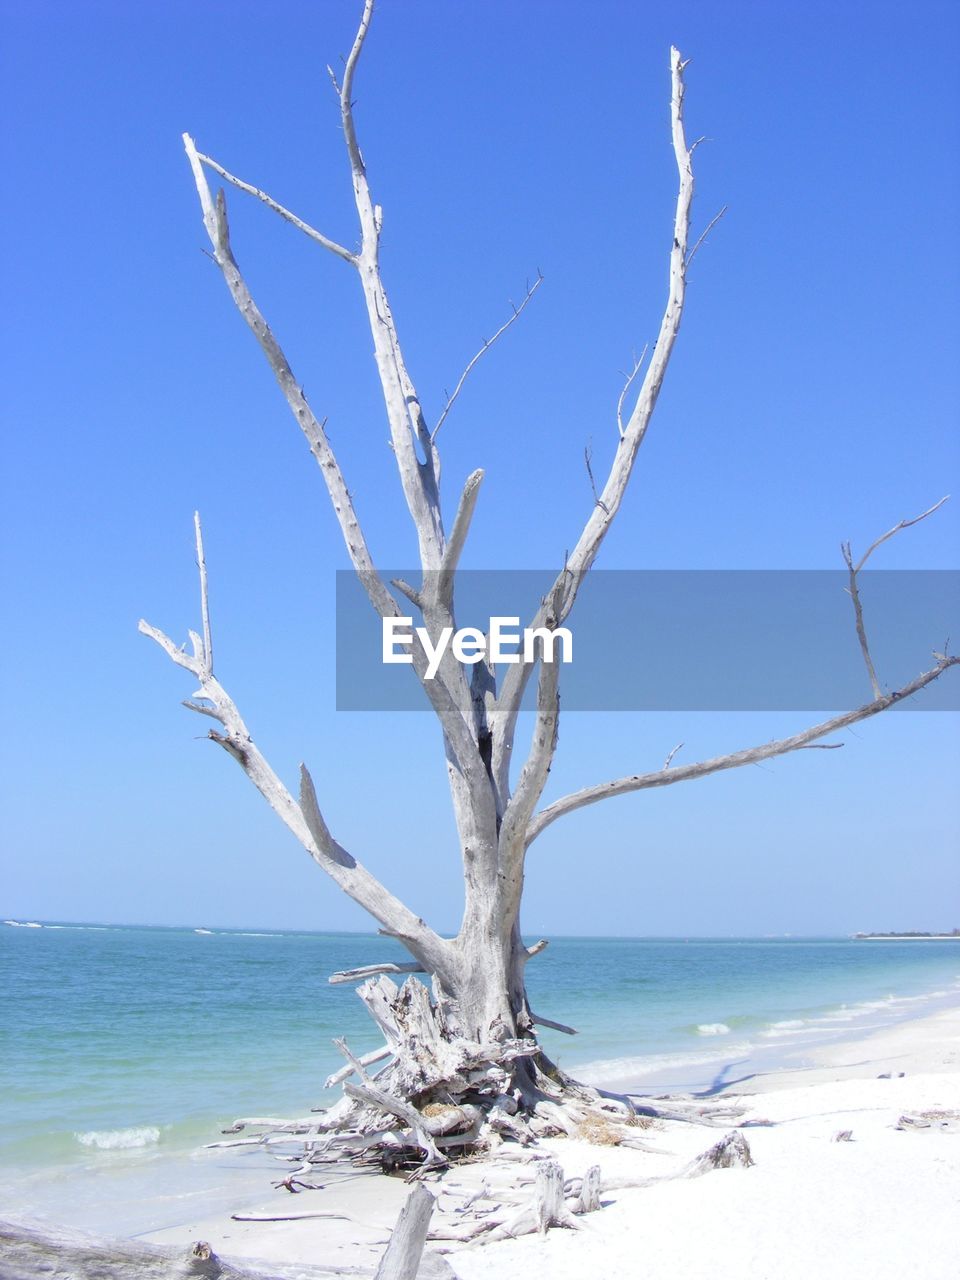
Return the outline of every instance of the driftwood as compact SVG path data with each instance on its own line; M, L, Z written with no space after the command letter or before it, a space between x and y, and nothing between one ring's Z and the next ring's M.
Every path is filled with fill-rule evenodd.
M515 1185L523 1179L515 1179L513 1188L495 1190L485 1181L480 1188L469 1194L454 1187L446 1188L448 1196L464 1196L463 1202L431 1229L430 1239L445 1242L441 1247L490 1243L554 1227L581 1229L586 1225L580 1218L601 1208L601 1194L611 1191L648 1188L671 1181L694 1178L717 1169L753 1165L748 1143L739 1131L733 1131L675 1172L658 1176L605 1178L597 1165L591 1166L582 1177L564 1179L562 1169L555 1159L548 1157L535 1160L532 1194L524 1198Z
M746 1139L741 1131L732 1131L717 1143L692 1161L683 1172L683 1177L696 1177L715 1169L752 1166L754 1162Z
M199 1241L187 1250L123 1241L97 1241L80 1233L62 1232L56 1235L7 1223L0 1223L0 1280L138 1280L326 1280L330 1277L371 1276L369 1268L281 1263L231 1262L218 1257L206 1242ZM373 1280L456 1280L449 1264L435 1254L424 1254L424 1247L435 1202L429 1191L418 1185L406 1200ZM287 1214L235 1214L234 1220L272 1222L317 1218L344 1218L342 1214L315 1212Z
M590 1167L585 1173L579 1195L579 1202L578 1209L580 1213L588 1213L600 1209L600 1196L602 1176L600 1166L596 1165Z
M895 1126L896 1129L906 1131L933 1130L943 1132L949 1132L960 1133L960 1111L954 1111L939 1109L935 1109L916 1113L906 1113L900 1116Z
M423 1251L435 1202L433 1195L421 1184L416 1187L407 1199L391 1236L391 1240L376 1271L375 1280L415 1280Z
M538 1167L534 1210L538 1232L544 1234L551 1226L561 1226L574 1227L578 1226L572 1214L566 1207L564 1195L564 1179L562 1167L555 1161L546 1161Z
M679 1122L712 1127L726 1127L740 1119L747 1113L747 1107L735 1104L720 1103L715 1105L706 1105L693 1102L685 1102L674 1099L647 1099L633 1098L636 1115L666 1121Z
M331 1277L371 1274L360 1270L298 1264L233 1262L219 1258L205 1242L197 1242L189 1249L175 1249L123 1241L100 1242L76 1233L52 1234L3 1222L0 1226L0 1280L134 1280L327 1280Z

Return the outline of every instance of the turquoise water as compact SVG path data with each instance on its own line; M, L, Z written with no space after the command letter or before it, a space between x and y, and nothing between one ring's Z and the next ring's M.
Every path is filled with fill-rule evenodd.
M400 948L376 936L74 926L16 927L0 925L0 988L3 998L0 1068L0 1190L22 1207L41 1207L52 1169L70 1179L81 1225L90 1225L83 1179L140 1177L140 1210L161 1157L183 1157L218 1137L218 1130L240 1115L301 1115L331 1099L322 1081L342 1063L331 1037L344 1034L356 1052L375 1048L380 1042L351 986L328 986L331 971L401 956ZM855 942L847 940L657 939L557 939L528 966L530 1001L536 1012L577 1027L577 1038L545 1033L548 1050L563 1065L601 1084L706 1090L778 1066L786 1056L960 1001L960 942ZM234 1157L218 1156L201 1171L220 1185Z

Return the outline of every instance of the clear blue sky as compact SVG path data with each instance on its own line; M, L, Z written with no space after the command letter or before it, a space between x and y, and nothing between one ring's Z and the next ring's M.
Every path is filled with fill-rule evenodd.
M711 140L697 152L697 225L731 207L695 263L680 343L626 506L600 561L605 568L838 568L841 537L859 545L950 491L948 508L884 549L878 568L958 566L958 19L955 3L479 3L382 0L357 81L357 119L376 197L385 206L384 271L411 366L429 413L538 268L547 280L522 322L482 364L444 429L448 502L473 466L488 470L467 563L480 568L556 565L590 508L583 444L601 468L613 447L620 372L659 325L675 188L668 132L668 45L688 55L688 129ZM209 260L180 132L342 242L354 244L355 222L335 102L324 68L350 48L358 3L3 1L3 91L4 567L3 914L17 917L365 929L367 920L312 866L224 753L198 739L207 726L178 707L190 684L135 628L141 614L181 639L197 619L190 516L199 505L207 532L219 672L276 768L288 779L308 760L337 837L441 929L458 919L459 869L436 731L426 716L335 715L332 659L334 570L347 564L319 477L261 358ZM843 752L817 752L584 811L557 824L531 852L525 924L530 931L617 933L819 932L958 925L957 716L892 714L847 734ZM394 565L412 557L353 273L238 193L231 195L235 250L334 441L377 556ZM793 730L805 715L569 715L549 793L656 766L680 738L687 761Z

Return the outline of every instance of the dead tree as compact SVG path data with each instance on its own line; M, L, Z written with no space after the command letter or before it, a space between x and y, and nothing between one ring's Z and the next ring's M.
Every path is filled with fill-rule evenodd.
M230 754L319 866L411 954L410 965L373 964L335 980L364 980L358 990L384 1035L384 1049L360 1062L343 1046L348 1065L336 1078L355 1077L343 1100L322 1118L276 1129L271 1141L305 1143L309 1160L416 1151L429 1167L441 1164L455 1151L502 1137L528 1141L538 1133L568 1129L597 1111L599 1099L558 1074L542 1055L525 991L524 968L542 944L528 949L520 933L520 909L527 849L546 827L570 812L617 795L683 782L822 744L830 734L882 712L929 685L958 660L945 655L895 694L877 694L869 703L785 738L692 764L674 765L671 756L659 770L593 784L538 809L559 737L559 665L538 657L509 666L503 679L482 662L468 670L447 649L435 678L428 679L425 646L414 640L413 667L440 726L465 884L462 922L456 937L442 937L374 877L329 831L310 772L303 766L295 796L265 760L234 702L215 672L200 517L196 519L203 634L191 630L189 652L143 621L139 627L200 685L186 706L216 722L208 736ZM335 242L198 149L190 135L183 135L213 256L234 303L258 344L320 469L352 563L375 613L382 619L405 615L412 603L433 644L444 627L455 627L455 576L484 478L480 469L467 476L449 524L442 508L438 433L464 382L462 377L436 424L429 425L406 361L380 267L382 208L375 200L358 140L353 104L355 80L375 3L365 0L360 25L336 89L360 231L356 251ZM330 440L245 280L231 242L225 191L211 191L210 174L263 202L355 273L364 299L398 475L419 548L422 584L386 583L379 573ZM675 47L670 53L671 135L678 182L665 308L643 375L639 361L628 382L640 381L630 414L621 395L613 457L606 476L593 480L595 502L550 590L532 611L531 626L553 630L563 624L619 510L653 414L680 328L690 263L706 235L691 239L695 143L688 143L684 125L685 63ZM524 692L536 681L536 717L525 759L516 762L515 737ZM431 989L412 976L399 988L387 975L400 972L429 974ZM862 621L854 563L847 552L859 633ZM372 1081L365 1069L380 1058L389 1060ZM617 1122L627 1118L625 1108L606 1103Z

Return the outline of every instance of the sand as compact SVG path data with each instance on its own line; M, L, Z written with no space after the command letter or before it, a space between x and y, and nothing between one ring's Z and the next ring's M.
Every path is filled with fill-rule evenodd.
M936 1110L960 1112L960 1007L811 1053L812 1066L757 1077L726 1092L748 1107L745 1130L756 1165L605 1195L603 1211L585 1218L586 1228L455 1250L446 1256L460 1280L512 1280L519 1277L583 1280L636 1277L640 1280L904 1280L956 1280L960 1275L960 1128L897 1129L902 1114ZM268 1194L259 1207L263 1212L317 1210L348 1213L352 1221L330 1219L267 1224L233 1222L226 1216L192 1222L144 1238L161 1243L184 1245L201 1237L224 1256L374 1267L408 1189L399 1180L373 1176L331 1181L322 1192ZM600 1164L605 1175L647 1176L673 1172L724 1132L673 1123L648 1137L670 1154L657 1155L558 1139L549 1143L567 1176L581 1175L589 1165ZM841 1130L850 1130L851 1141L833 1141ZM478 1174L461 1170L457 1182Z

